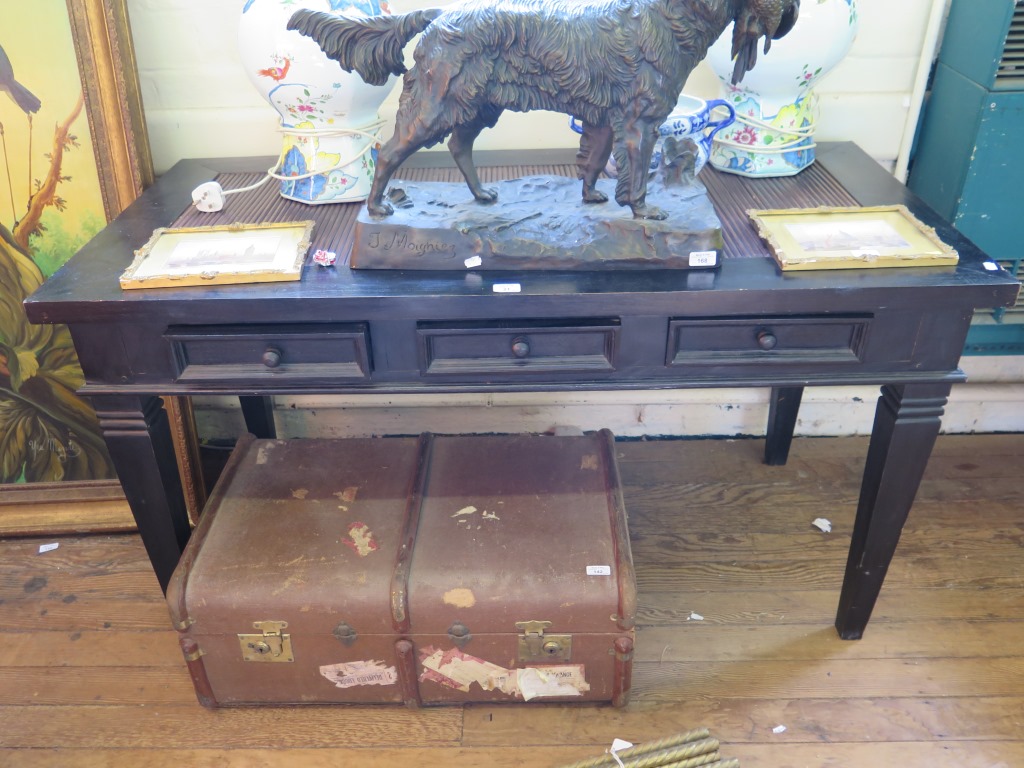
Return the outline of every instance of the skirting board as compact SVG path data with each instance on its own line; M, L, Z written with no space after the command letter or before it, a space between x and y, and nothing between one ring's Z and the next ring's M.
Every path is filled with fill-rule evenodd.
M562 426L588 430L607 428L620 437L709 437L764 436L770 395L768 389L723 389L711 390L483 394L441 395L280 396L275 398L275 419L280 437L348 437L374 435L407 435L427 431L444 433L545 432ZM944 433L1024 432L1024 384L967 384L955 386L942 423ZM805 390L796 430L797 436L843 436L869 434L879 393L878 387L824 387ZM233 437L245 428L234 398L196 398L196 418L202 437Z

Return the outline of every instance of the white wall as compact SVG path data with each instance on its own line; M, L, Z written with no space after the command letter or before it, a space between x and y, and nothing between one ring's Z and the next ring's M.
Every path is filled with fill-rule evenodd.
M161 173L182 157L276 155L280 149L275 113L258 95L244 73L237 51L236 30L243 0L128 0L128 4L156 169ZM654 392L442 397L324 399L278 398L278 419L289 433L365 434L369 432L543 430L559 424L589 428L608 426L621 435L763 434L769 394L764 390ZM886 167L893 168L913 109L914 86L933 0L858 0L861 30L848 57L819 85L820 117L817 137L821 140L854 140ZM977 384L956 388L944 424L949 431L1024 430L1024 396L1022 360L970 358L963 362ZM826 388L807 391L798 428L800 434L851 434L869 431L877 389ZM561 114L508 114L476 143L479 148L573 147L576 143ZM199 416L204 435L233 430L238 418L229 401L213 399L202 405ZM684 90L703 97L717 96L717 80L706 65L700 66ZM429 0L392 0L397 11L434 4ZM393 114L397 93L381 112Z

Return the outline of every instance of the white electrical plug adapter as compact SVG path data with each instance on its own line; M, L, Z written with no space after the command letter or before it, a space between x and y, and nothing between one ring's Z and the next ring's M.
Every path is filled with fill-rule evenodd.
M197 209L203 212L216 212L223 209L225 200L225 192L219 183L215 181L211 181L201 184L193 190L192 195L193 202Z

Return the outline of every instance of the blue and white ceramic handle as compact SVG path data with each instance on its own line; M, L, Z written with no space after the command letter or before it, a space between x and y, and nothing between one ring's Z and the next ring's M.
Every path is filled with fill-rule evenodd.
M724 107L728 112L728 116L718 121L709 121L707 127L713 129L707 138L707 145L709 150L715 135L722 129L732 124L735 120L736 115L734 107L727 101L719 99L707 101L708 113L710 115L716 107Z
M662 163L663 143L666 137L672 136L678 139L689 138L696 144L697 154L694 164L694 174L699 173L710 157L714 137L723 128L733 123L735 119L735 111L732 105L723 99L706 101L694 97L680 97L692 106L688 112L685 106L670 114L664 123L659 126L659 136L653 151L649 171L656 171ZM711 120L712 109L724 107L728 114L720 120ZM569 122L570 128L577 133L583 133L583 125L574 117L570 117ZM614 177L616 173L614 158L609 158L608 175Z

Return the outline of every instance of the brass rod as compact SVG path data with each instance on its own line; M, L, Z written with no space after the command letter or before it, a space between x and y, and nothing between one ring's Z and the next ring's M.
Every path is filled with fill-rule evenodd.
M675 746L702 741L711 737L708 728L701 728L692 730L617 752L624 764L627 759L634 759L653 752L659 752ZM617 763L611 755L606 754L594 758L590 758L567 765L561 768L617 768Z
M719 753L716 749L716 751L673 762L659 763L651 768L715 768L722 764L718 761L722 760Z
M712 738L694 742L680 744L657 751L630 758L623 759L622 752L618 753L623 762L623 768L658 768L667 764L707 755L718 755L719 741ZM702 762L695 765L702 765Z

